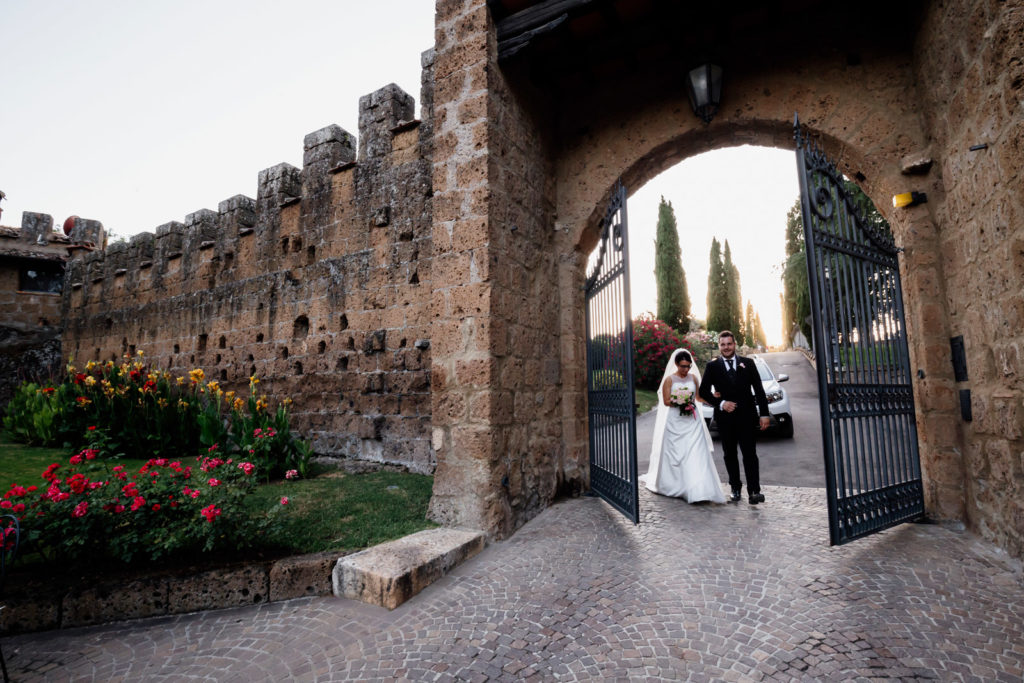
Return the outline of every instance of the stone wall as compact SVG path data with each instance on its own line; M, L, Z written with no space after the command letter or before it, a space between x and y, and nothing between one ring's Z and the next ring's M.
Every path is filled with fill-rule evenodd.
M360 99L358 159L355 138L337 126L329 126L305 136L302 170L285 163L261 171L256 199L238 195L220 203L217 211L202 209L177 222L171 222L71 264L65 284L64 354L78 361L114 359L141 350L152 366L181 375L196 367L227 389L247 393L249 376L256 376L272 403L292 397L293 425L319 453L400 464L420 472L432 472L435 463L429 437L431 413L430 334L428 312L432 280L431 87L431 55L424 56L423 122L415 121L413 99L393 84Z
M23 212L21 228L0 226L0 412L4 409L18 386L24 381L44 381L59 371L61 363L61 296L59 292L22 290L21 273L23 269L63 272L71 240L62 233L53 232L53 217L41 213ZM94 229L93 239L102 239L102 226L96 221L87 221Z
M944 409L928 416L926 432L958 431L964 440L958 452L966 487L966 519L969 525L1016 556L1024 556L1024 373L1021 365L1024 354L1024 297L1020 294L1024 275L1024 37L1024 7L1018 2L931 2L915 45L915 69L923 102L922 111L942 185L929 195L928 206L940 227L937 237L946 287L929 305L949 314L949 336L963 335L967 353L968 381L949 384ZM962 421L956 394L960 390L970 390L973 421ZM947 340L930 351L945 365L951 361Z
M434 374L434 442L439 460L431 511L436 520L486 529L504 537L551 503L558 488L579 491L584 485L584 473L578 463L567 464L561 431L562 395L559 356L559 298L556 292L558 254L554 244L554 188L543 129L522 98L517 98L495 63L494 31L484 0L461 3L439 3L435 49L438 102L434 166L435 202L435 268L445 276L437 277L433 304Z

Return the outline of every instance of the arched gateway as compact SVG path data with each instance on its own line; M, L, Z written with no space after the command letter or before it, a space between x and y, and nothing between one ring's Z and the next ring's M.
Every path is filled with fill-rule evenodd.
M597 242L599 222L618 179L632 190L687 156L726 146L753 144L793 149L793 111L843 173L859 184L888 218L899 248L920 443L925 505L934 518L970 520L1018 551L1024 534L1008 500L999 505L978 496L979 483L965 475L965 449L984 447L961 414L949 355L949 338L962 331L961 294L947 290L949 244L964 217L964 197L950 186L965 181L981 192L975 207L1003 226L1008 205L1019 211L1020 199L997 182L987 160L966 155L968 135L1013 138L1012 99L1001 94L1012 76L984 79L981 63L1008 70L1022 18L1001 5L905 3L898 8L873 2L841 7L825 2L785 2L695 10L690 3L578 0L441 0L438 4L435 57L434 238L436 263L449 264L449 286L434 291L433 337L449 336L458 342L433 351L433 443L438 462L432 512L438 519L486 528L500 536L518 527L560 493L578 491L589 483L583 290L585 260ZM684 88L684 72L710 57L725 69L720 112L708 126L695 117ZM910 190L927 193L929 203L901 210L890 209L889 197ZM989 96L988 114L964 111L964 103ZM1006 158L1004 171L1018 178L1020 153ZM995 342L991 329L976 335L978 345ZM984 35L997 44L983 50L974 43ZM457 402L466 410L445 410Z

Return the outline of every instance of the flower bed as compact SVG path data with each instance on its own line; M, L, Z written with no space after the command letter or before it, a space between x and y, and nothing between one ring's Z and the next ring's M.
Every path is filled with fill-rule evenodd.
M273 410L257 391L258 379L250 378L248 399L221 390L217 382L207 382L200 368L181 378L147 368L140 354L119 364L88 362L81 372L69 364L62 382L47 386L22 385L11 404L3 423L8 433L27 443L73 444L79 451L65 462L50 463L36 484L13 483L0 500L2 511L19 517L24 551L40 555L48 563L72 564L154 562L173 556L267 545L290 498L282 496L261 515L242 509L242 501L255 489L257 480L290 479L304 475L312 450L290 433L287 400ZM144 453L152 456L134 472L117 463L121 457Z

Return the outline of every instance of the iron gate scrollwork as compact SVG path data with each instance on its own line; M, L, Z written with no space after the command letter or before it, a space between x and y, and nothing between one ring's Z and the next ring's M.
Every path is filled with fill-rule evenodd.
M637 524L639 516L633 369L633 340L629 285L626 192L620 181L613 189L610 203L601 224L600 242L591 261L585 284L590 482L592 490Z
M844 178L817 145L803 133L797 119L794 124L808 272L821 409L831 544L841 544L925 515L907 336L898 263L898 250L888 229L868 224L844 184Z

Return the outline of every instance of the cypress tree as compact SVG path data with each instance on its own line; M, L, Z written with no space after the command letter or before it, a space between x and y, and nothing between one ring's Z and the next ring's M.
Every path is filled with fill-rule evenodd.
M709 262L707 305L708 312L706 325L708 330L718 331L729 329L728 310L728 299L721 253L721 245L716 238L713 238L710 251Z
M742 339L743 327L743 311L739 275L738 270L732 262L731 251L728 241L726 239L724 247L723 277L725 286L727 305L726 314L729 328L738 334L738 340Z
M755 344L756 344L767 349L767 343L766 336L759 313L755 313L754 325L755 331Z
M805 250L800 199L798 197L786 215L785 245L786 261L782 264L783 296L782 308L783 318L783 331L787 345L791 342L795 331L799 329L810 342L811 338L811 327L808 321L811 312L809 286L807 275Z
M681 251L676 221L671 204L662 197L660 202L655 245L655 275L657 287L657 318L683 334L689 330L690 304L681 257Z
M757 346L757 329L754 324L754 305L749 298L746 302L746 313L743 319L743 343L749 346Z

